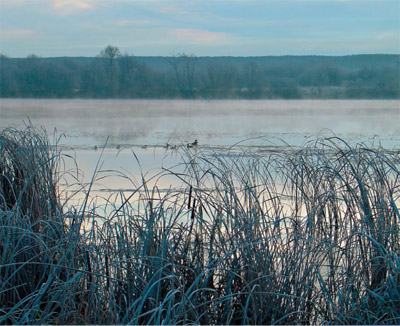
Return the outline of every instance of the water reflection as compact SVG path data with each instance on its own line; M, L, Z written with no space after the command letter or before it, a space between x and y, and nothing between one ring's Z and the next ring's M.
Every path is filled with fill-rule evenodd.
M266 100L256 101L234 100L207 101L195 100L30 100L3 99L0 103L0 127L19 125L29 117L34 124L43 126L51 133L55 127L59 133L65 133L68 137L64 141L66 145L76 146L93 145L102 145L110 135L110 145L129 144L161 145L170 140L174 142L192 142L197 138L202 145L230 145L245 138L266 135L279 137L289 141L302 141L302 135L316 135L320 130L328 128L337 134L362 137L376 135L387 138L399 137L400 129L398 122L400 115L399 100Z
M105 190L113 191L134 189L143 174L150 180L165 169L175 167L179 173L179 166L186 151L212 151L220 155L231 154L231 146L238 144L235 148L258 151L281 151L287 149L287 145L300 146L323 131L327 135L334 133L346 140L353 142L370 141L390 149L398 150L400 146L400 105L398 100L263 100L259 101L231 100L212 101L192 100L64 100L1 99L0 104L0 129L9 126L20 126L29 118L35 126L43 126L51 136L56 138L63 134L58 143L64 154L75 158L75 162L65 157L65 171L73 170L76 162L80 170L78 174L68 180L64 180L63 187L69 190L74 181L83 184L90 182L95 166L100 159L100 171L97 175L96 184L91 191L106 196ZM161 189L181 186L176 179L165 175L157 181ZM197 140L199 145L187 148L187 144L193 144ZM101 157L100 152L106 143L106 147Z

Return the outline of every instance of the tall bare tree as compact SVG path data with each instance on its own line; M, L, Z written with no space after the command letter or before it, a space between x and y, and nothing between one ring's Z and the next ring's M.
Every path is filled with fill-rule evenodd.
M247 88L248 94L246 95L250 98L256 98L261 97L262 93L263 79L263 75L261 70L258 65L254 62L251 62L244 67L244 72L245 84Z
M180 53L170 58L169 62L173 70L174 75L178 90L181 96L185 98L193 98L195 95L194 78L195 74L195 70L197 59L196 55L192 54Z
M99 56L102 60L107 77L107 83L109 92L109 96L114 97L116 94L118 88L116 74L117 76L117 67L115 63L116 59L120 57L121 55L119 48L114 46L108 45L105 49L101 50Z

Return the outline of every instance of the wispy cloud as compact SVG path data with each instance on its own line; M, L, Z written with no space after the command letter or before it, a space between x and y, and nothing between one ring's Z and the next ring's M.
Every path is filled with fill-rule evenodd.
M213 43L228 39L228 33L219 32L215 32L204 30L194 29L190 29L177 28L169 30L171 36L179 38L186 42L201 43Z
M184 51L204 55L320 54L379 53L399 53L399 24L398 11L400 0L0 0L0 24L1 52L6 52L10 55L24 56L33 52L42 55L95 55L102 48L108 44L119 46L122 50L142 55L166 55Z
M326 3L331 2L350 3L359 2L357 3L368 2L385 3L395 2L399 0L287 0L285 1L298 2L324 2ZM269 0L272 1L277 1L275 0Z
M23 10L31 10L43 12L50 9L50 11L58 14L65 15L76 13L85 10L91 9L98 4L108 0L47 0L0 0L0 6L4 7L4 9Z
M32 30L28 29L14 28L8 28L4 29L1 29L0 36L1 39L6 40L16 40L16 39L20 40L29 39L36 35L36 33Z
M169 15L174 14L181 15L185 15L190 13L182 7L178 5L172 3L161 7L156 10L159 13ZM164 2L159 2L162 3Z
M52 6L54 10L64 15L72 14L83 10L87 10L92 8L93 4L86 1L80 0L53 0Z
M376 35L375 38L378 40L390 40L390 39L399 41L400 35L400 30L396 32L398 33L391 32L381 33Z
M28 3L28 0L0 0L0 5L3 6L9 6L14 5L12 6L21 5Z
M155 24L159 24L160 22L155 20L149 19L135 19L129 20L124 19L115 21L115 26L126 27L132 27L139 26L137 27L144 26L154 26Z

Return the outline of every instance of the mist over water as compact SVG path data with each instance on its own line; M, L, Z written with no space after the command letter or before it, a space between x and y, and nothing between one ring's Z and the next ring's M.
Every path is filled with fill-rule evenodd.
M64 152L75 157L81 173L82 182L89 182L100 155L101 148L108 142L101 158L101 169L122 171L132 178L140 178L141 171L148 177L156 175L162 167L167 168L173 167L182 162L182 152L187 150L186 144L198 140L199 146L190 150L194 153L198 150L210 150L222 153L238 142L242 146L275 146L282 149L287 145L300 146L310 139L321 134L331 137L333 133L350 142L370 141L390 149L400 149L400 102L395 100L212 100L75 100L2 99L0 103L0 129L10 126L21 127L30 120L35 127L44 127L51 137L61 137L58 144ZM95 191L129 190L135 186L126 178L107 177L96 184ZM175 182L165 177L158 181L158 187L167 188ZM73 164L67 160L66 169L73 168ZM137 155L141 165L136 161L133 153Z
M20 125L29 118L35 126L44 126L49 134L56 128L58 133L63 133L68 137L61 142L72 147L102 145L110 135L110 144L132 144L161 145L168 141L187 142L198 139L201 145L231 145L246 138L264 136L278 137L296 144L306 135L317 135L322 129L328 129L340 136L349 137L359 137L363 140L374 135L379 135L382 140L397 140L400 134L400 102L395 100L223 100L49 100L40 100L2 99L0 110L0 128L12 125Z

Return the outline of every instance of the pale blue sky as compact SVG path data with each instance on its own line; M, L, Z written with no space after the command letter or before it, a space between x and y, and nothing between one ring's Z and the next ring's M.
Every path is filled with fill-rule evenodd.
M169 55L184 52L213 56L220 55L246 56L253 55L304 55L308 54L339 55L367 53L400 53L400 0L0 0L0 52L13 57L22 57L32 53L42 56L94 56L103 48L109 44L117 46L122 50L137 55Z

